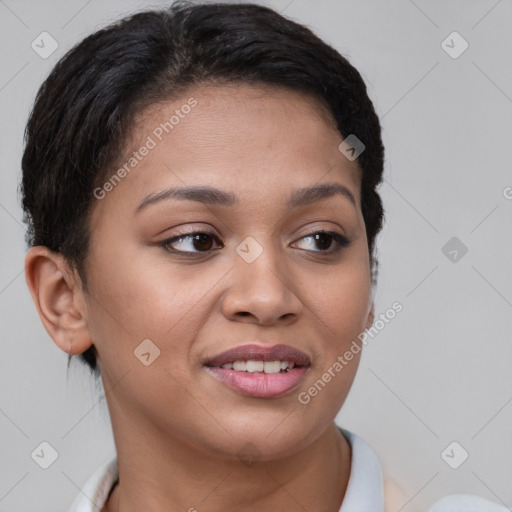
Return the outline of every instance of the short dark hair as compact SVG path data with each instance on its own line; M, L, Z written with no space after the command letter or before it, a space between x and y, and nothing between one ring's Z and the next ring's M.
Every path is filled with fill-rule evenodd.
M309 28L288 19L267 7L245 3L215 3L201 4L179 1L164 10L149 10L126 17L90 35L66 53L55 66L39 90L25 130L25 146L22 162L23 175L20 189L27 232L26 241L29 246L42 245L62 254L79 275L83 288L87 290L86 270L89 241L88 221L94 201L93 191L108 176L133 128L134 116L153 103L172 99L194 85L211 82L268 84L306 93L318 99L329 108L343 138L353 133L364 143L365 149L357 159L362 171L361 204L367 235L373 285L376 280L375 239L382 227L384 212L380 197L376 189L382 180L384 156L380 124L360 73L338 52L315 35ZM93 345L78 357L98 376L97 353Z

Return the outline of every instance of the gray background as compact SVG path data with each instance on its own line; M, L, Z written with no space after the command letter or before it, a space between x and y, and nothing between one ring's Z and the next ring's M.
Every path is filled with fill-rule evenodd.
M382 122L386 156L385 182L380 189L388 216L379 240L380 275L376 300L377 316L398 300L405 308L366 346L360 370L338 423L362 436L378 453L386 474L401 483L405 496L397 510L423 510L444 494L469 491L512 507L512 372L512 308L511 237L512 199L511 145L512 125L512 1L372 0L275 0L262 2L307 25L344 55L362 72ZM54 345L39 320L24 279L24 230L16 191L19 180L23 130L35 93L52 66L77 41L121 15L166 2L0 0L1 73L0 82L0 148L1 152L0 229L2 243L0 277L1 354L0 440L3 461L0 477L0 511L65 511L91 473L115 453L106 405L88 372L75 362L67 375L67 356ZM44 440L60 453L55 463L43 471L29 455ZM58 41L58 49L46 60L33 51L30 43L45 30ZM449 57L440 43L455 30L470 44L458 58ZM470 456L458 469L452 469L440 455L455 440ZM469 251L454 263L441 250L455 236ZM456 448L451 460L459 458L462 448ZM454 51L462 47L448 40Z

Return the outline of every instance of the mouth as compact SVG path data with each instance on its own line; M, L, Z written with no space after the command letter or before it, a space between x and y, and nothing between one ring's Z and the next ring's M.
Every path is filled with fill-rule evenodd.
M311 364L309 356L302 351L286 345L276 345L269 347L253 344L241 346L224 352L207 361L204 366L208 373L233 390L243 395L259 398L275 398L283 396L299 386Z

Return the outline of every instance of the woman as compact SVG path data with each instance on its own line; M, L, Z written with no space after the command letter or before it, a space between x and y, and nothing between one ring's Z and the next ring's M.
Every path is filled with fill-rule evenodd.
M272 510L334 512L391 510L394 490L385 491L378 457L360 437L334 424L356 374L366 330L374 318L375 242L385 215L377 188L382 181L383 151L379 122L360 75L347 60L305 28L264 7L250 4L190 4L179 2L167 10L135 14L89 36L64 56L40 89L27 128L22 190L31 247L26 256L26 279L43 324L56 344L71 356L76 356L103 380L118 455L97 470L79 494L70 511L189 510Z

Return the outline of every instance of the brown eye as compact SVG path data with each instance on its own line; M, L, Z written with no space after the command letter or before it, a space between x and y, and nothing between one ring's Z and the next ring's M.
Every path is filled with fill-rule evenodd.
M332 242L334 238L331 234L325 233L322 233L324 232L313 235L314 237L315 242L320 249L323 250L328 250L331 246Z
M350 244L350 241L342 235L333 231L320 231L306 235L300 239L296 244L302 241L310 239L310 243L302 244L307 247L302 247L306 250L309 250L314 252L335 253L339 251ZM335 247L331 248L334 242Z
M214 246L214 241L219 242L218 238L210 232L192 232L190 233L183 233L165 241L160 244L170 252L183 253L205 253L211 251Z

